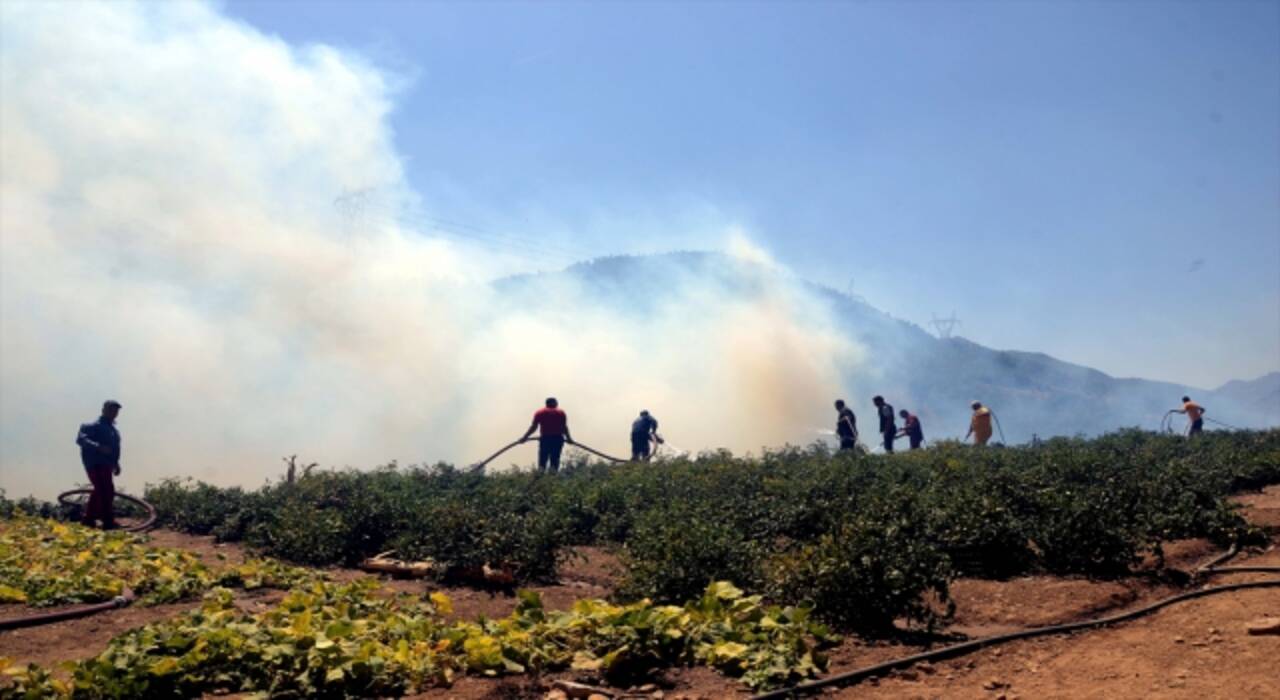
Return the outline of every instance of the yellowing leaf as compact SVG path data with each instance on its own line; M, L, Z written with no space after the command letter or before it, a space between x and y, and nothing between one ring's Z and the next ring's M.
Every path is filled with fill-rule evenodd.
M165 657L151 665L149 670L152 675L161 676L168 675L176 671L179 666L179 661L172 657Z
M444 615L448 615L452 614L453 610L451 599L445 593L437 591L430 594L430 600L439 612Z

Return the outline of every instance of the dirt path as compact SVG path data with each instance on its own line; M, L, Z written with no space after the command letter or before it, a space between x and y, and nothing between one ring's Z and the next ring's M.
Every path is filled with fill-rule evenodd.
M1079 698L1280 698L1280 636L1247 636L1244 625L1260 617L1280 615L1280 589L1237 592L1190 601L1118 627L1012 643L958 659L823 693L838 698ZM959 580L952 586L958 612L950 631L972 637L1095 617L1166 597L1177 589L1142 579L1107 582L1037 576L1003 581ZM30 629L0 633L0 655L48 666L60 661L90 657L102 650L110 638L132 628L194 608L196 602L147 608L136 607ZM617 559L602 549L585 548L562 568L560 585L535 587L550 608L566 607L579 598L606 596L618 572ZM739 684L705 668L669 670L656 680L668 699L748 697ZM548 679L462 679L451 688L434 690L415 697L468 699L542 697ZM453 598L456 617L504 616L514 608L514 597L462 588L442 588L420 581L391 581L389 587L406 591L443 590ZM832 651L831 674L913 653L921 648L850 639ZM192 550L210 564L242 561L246 553L237 545L217 545L209 538L159 531L151 536L153 544ZM1251 521L1270 530L1273 542L1280 542L1280 485L1235 498ZM1169 565L1188 569L1215 553L1207 541L1187 541L1168 546ZM1280 566L1280 551L1274 546L1264 553L1243 556L1232 562ZM244 594L240 598L248 607L268 604L281 594L269 591ZM337 568L329 573L339 580L357 577L361 573ZM1264 575L1243 574L1220 578L1224 581L1258 580Z
M830 696L842 698L1044 698L1223 698L1280 698L1280 636L1248 636L1245 625L1259 617L1280 615L1280 589L1263 589L1223 594L1182 603L1117 627L1011 643L952 661L839 690ZM1008 582L957 582L957 598L968 598L979 605L959 614L958 621L1008 622L1034 626L1103 615L1106 606L1093 606L1101 593L1128 598L1120 608L1166 596L1170 590L1132 588L1130 584L1023 580ZM1273 543L1280 541L1280 486L1270 486L1261 493L1236 497L1249 521L1271 530ZM1206 543L1192 541L1170 548L1169 557L1177 566L1201 561L1211 553ZM1280 551L1273 545L1268 552L1238 558L1230 563L1280 566ZM1215 577L1213 584L1266 579L1265 575L1241 574ZM1073 595L1080 595L1075 605L1066 604ZM860 658L858 666L875 661L869 658ZM845 670L833 664L832 673Z

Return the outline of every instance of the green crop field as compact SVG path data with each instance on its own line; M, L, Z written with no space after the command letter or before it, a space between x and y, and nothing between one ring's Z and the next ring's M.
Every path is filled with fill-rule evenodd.
M578 463L557 475L467 473L447 466L310 472L251 491L173 480L149 487L146 494L168 528L240 542L269 559L217 570L179 552L149 547L137 535L99 533L27 514L57 516L57 510L31 501L0 501L0 597L33 605L100 600L133 585L152 602L194 598L209 588L201 607L178 617L149 624L115 638L103 653L54 673L38 667L11 667L0 697L130 697L236 691L302 696L384 695L448 684L458 676L538 673L558 669L590 670L616 681L668 666L709 665L754 687L770 687L814 676L827 666L822 650L840 632L875 637L909 626L929 632L947 621L949 584L958 577L1001 578L1036 572L1105 578L1131 575L1141 560L1161 567L1163 543L1202 536L1222 546L1264 543L1267 537L1239 516L1227 496L1280 481L1280 430L1211 433L1194 440L1127 430L1093 439L1056 439L1032 446L980 449L951 443L900 456L832 454L821 447L773 451L752 459L711 452L692 459L614 466ZM447 620L451 602L445 594L391 594L371 579L344 585L293 565L349 565L392 548L405 558L431 560L440 582L467 585L468 574L486 566L508 573L516 585L553 582L559 565L584 544L615 550L625 569L609 600L581 600L568 611L546 610L536 594L522 591L514 614L497 620ZM237 608L228 586L289 588L288 595L266 610ZM58 570L59 562L76 562L76 576L29 575Z

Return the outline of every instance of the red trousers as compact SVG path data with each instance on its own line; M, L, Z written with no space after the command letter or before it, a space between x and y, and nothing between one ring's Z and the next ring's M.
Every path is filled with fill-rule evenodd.
M91 524L95 519L100 520L106 525L114 522L113 509L115 492L113 480L113 474L114 466L86 467L86 472L93 487L93 491L88 500L82 520L87 524Z

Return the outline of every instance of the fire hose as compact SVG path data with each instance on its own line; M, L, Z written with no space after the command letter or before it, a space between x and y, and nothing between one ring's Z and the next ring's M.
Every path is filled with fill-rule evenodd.
M1125 622L1150 614L1170 605L1206 596L1241 590L1280 587L1280 578L1268 580L1236 583L1198 589L1169 597L1137 609L1091 620L1034 628L972 640L892 660L754 696L749 700L778 700L815 692L828 687L851 684L923 662L930 662L964 655L984 648L1018 640L1071 632ZM1237 554L1238 549L1234 544L1228 552L1196 570L1196 576L1238 573L1280 573L1280 566L1246 566L1222 567L1218 565Z
M0 631L4 631L46 624L83 617L105 611L125 607L133 603L137 599L131 589L125 588L121 594L108 601L22 617L0 619Z
M482 461L471 465L471 471L477 471L483 468L489 463L504 453L513 448L528 441L523 438L512 442L506 445ZM607 460L617 463L623 463L629 461L603 453L580 442L575 441L568 444Z
M1190 425L1181 432L1173 430L1173 416L1180 412L1176 410L1170 410L1162 417L1161 424L1161 432L1172 434L1185 434L1189 433ZM1203 420L1229 430L1242 430L1242 429L1218 420L1203 415Z
M154 506L140 498L121 493L116 493L115 498L124 500L141 508L146 514L142 522L138 524L120 528L123 532L142 532L151 528L155 523L158 516ZM78 507L83 508L82 504L72 499L76 496L93 494L93 489L74 489L59 494L58 500L61 505L68 507Z

